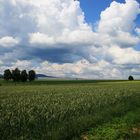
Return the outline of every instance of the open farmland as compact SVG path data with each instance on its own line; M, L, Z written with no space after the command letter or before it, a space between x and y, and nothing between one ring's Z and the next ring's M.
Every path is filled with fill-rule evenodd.
M140 81L134 81L130 82L126 81L81 81L75 81L36 81L32 83L25 83L27 84L20 83L16 85L11 82L7 83L0 80L0 139L3 140L58 140L73 139L77 137L81 138L81 134L90 130L92 131L97 128L100 127L106 128L103 123L110 123L115 118L121 118L130 112L133 116L136 120L134 119L133 123L139 123L140 119L135 111L140 112ZM127 121L132 118L127 117ZM113 135L111 140L113 140Z

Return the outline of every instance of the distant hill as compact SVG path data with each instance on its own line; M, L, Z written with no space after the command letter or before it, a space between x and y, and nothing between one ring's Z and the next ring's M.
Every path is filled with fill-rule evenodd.
M43 74L36 74L36 78L55 78L57 77L50 76Z

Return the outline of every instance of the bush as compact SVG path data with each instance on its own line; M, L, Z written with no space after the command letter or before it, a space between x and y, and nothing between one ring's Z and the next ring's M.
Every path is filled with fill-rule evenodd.
M129 80L131 81L134 80L133 76L129 76L128 79Z

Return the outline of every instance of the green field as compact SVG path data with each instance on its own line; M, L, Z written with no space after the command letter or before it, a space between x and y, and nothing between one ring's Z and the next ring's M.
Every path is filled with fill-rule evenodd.
M68 140L72 139L101 140L139 140L140 138L139 130L140 124L140 81L110 81L76 80L59 80L41 81L37 81L29 83L21 83L5 82L1 80L0 83L0 140ZM133 133L133 128L137 129L137 133Z

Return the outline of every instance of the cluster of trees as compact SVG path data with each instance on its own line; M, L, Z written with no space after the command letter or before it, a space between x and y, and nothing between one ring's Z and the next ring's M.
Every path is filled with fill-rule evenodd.
M36 74L34 70L30 70L27 74L27 71L25 70L20 71L17 67L16 69L11 71L12 70L6 69L4 72L3 78L7 81L12 80L15 82L20 82L18 81L26 82L27 80L32 81L34 81L36 77Z

